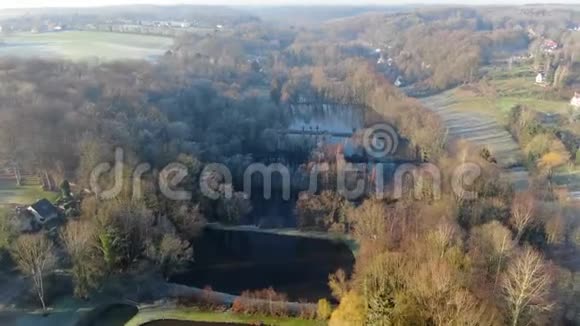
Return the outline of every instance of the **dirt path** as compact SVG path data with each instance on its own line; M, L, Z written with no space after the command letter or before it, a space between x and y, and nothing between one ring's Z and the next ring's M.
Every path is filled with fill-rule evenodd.
M450 139L464 139L479 145L487 147L492 153L500 166L506 170L504 177L509 179L517 190L522 190L527 188L529 175L528 171L521 165L524 155L519 146L508 131L492 117L481 113L458 110L451 107L453 101L447 92L429 97L420 99L425 106L440 116L448 129Z

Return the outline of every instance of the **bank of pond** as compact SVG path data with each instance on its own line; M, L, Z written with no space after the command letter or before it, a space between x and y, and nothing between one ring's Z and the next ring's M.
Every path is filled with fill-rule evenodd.
M328 284L328 275L342 269L351 274L354 263L354 256L347 243L339 239L302 236L293 236L268 232L229 229L207 228L193 241L195 250L194 259L190 266L182 273L174 276L169 282L176 284L199 289L209 288L213 291L230 294L234 297L246 291L255 291L272 287L276 292L285 294L289 302L306 302L315 303L321 298L332 298ZM251 324L238 322L245 319L233 314L231 319L220 319L210 322L212 313L196 313L184 308L175 313L175 308L159 309L141 313L136 306L121 304L113 304L95 309L76 326L121 326L131 321L130 325L174 326L199 325L256 325L255 320L251 320ZM229 306L233 302L221 302L225 306ZM216 312L215 314L230 315Z

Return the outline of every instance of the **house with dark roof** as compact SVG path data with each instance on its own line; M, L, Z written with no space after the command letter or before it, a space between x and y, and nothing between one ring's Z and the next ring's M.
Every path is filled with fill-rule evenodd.
M59 211L51 202L46 199L42 199L37 202L28 207L27 206L27 211L33 215L37 223L43 225L59 217Z

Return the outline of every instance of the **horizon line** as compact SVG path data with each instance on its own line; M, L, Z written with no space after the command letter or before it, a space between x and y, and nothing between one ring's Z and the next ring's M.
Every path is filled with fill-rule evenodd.
M266 3L246 4L242 3L238 4L216 3L207 4L203 3L174 3L160 4L144 2L140 3L101 4L97 3L78 6L71 5L39 6L9 7L4 8L0 7L0 11L23 10L62 9L93 9L123 7L137 7L141 6L162 7L188 6L195 7L268 7L272 8L279 7L349 7L353 8L368 7L386 8L389 7L442 6L475 7L507 7L530 6L545 6L549 5L553 6L566 5L580 5L573 1L567 2L518 2L511 4L500 3L493 0L485 1L485 0L480 3L466 4L453 1L441 0L428 3L424 2L404 2L387 4L373 2L352 4L346 3L331 4L325 2L303 3L287 2L289 3Z

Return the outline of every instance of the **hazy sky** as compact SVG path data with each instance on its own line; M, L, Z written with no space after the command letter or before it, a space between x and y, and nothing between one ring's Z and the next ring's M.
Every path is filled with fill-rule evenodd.
M42 7L76 7L99 6L117 5L126 4L156 4L160 5L177 4L202 4L247 5L262 5L266 4L270 5L285 4L310 5L314 4L335 5L348 5L353 3L357 5L370 4L381 4L386 5L390 4L419 3L431 4L436 3L473 4L485 4L492 3L496 4L547 3L578 3L578 0L513 0L509 1L499 0L413 0L409 1L401 0L359 0L355 1L351 0L183 0L179 1L171 0L0 0L0 9L9 8Z

